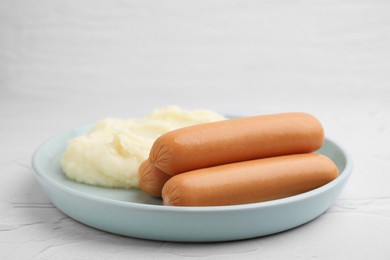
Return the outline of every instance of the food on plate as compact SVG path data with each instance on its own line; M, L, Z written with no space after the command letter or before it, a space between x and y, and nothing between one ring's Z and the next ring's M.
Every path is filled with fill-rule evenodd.
M172 176L166 174L160 170L152 164L151 164L149 160L145 160L141 165L139 168L139 186L142 190L151 195L157 197L161 197L161 192L164 185Z
M338 176L338 169L330 159L320 154L312 153L321 147L324 141L324 131L320 122L310 114L297 112L228 119L221 115L208 110L184 110L174 106L170 106L156 110L143 118L120 119L116 118L106 118L96 123L90 131L69 141L61 160L61 166L66 176L75 181L99 186L119 188L140 188L151 196L163 198L163 205L178 206L213 206L230 205L259 202L282 198L306 192L326 184Z
M192 125L222 120L227 119L221 115L208 110L185 110L175 106L168 106L154 111L150 114L143 118L133 118L129 119L109 118L104 119L96 123L94 127L87 133L72 139L68 142L66 149L61 159L61 166L66 176L71 179L83 183L108 187L129 188L138 187L139 183L138 176L138 170L141 163L147 158L152 145L158 136L175 129Z
M160 136L153 144L149 156L151 163L165 173L172 175L201 168L242 161L282 155L312 152L321 147L324 141L324 131L320 122L312 115L305 113L281 113L283 114L263 115L239 118L190 126L170 131Z
M162 192L163 204L173 206L216 206L242 204L260 202L282 198L299 194L312 190L326 184L334 179L338 176L338 170L335 164L325 156L313 153L307 154L296 154L245 161L195 170L176 175L169 179L164 186Z

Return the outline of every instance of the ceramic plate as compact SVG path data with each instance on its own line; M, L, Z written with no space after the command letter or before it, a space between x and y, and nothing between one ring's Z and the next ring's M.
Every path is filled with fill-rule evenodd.
M75 182L69 179L63 174L59 162L68 140L89 130L90 126L86 126L55 137L41 145L35 152L32 159L34 172L46 195L58 209L74 219L89 226L112 233L139 238L167 241L194 242L226 241L244 239L272 234L290 229L301 225L319 216L327 210L337 198L351 173L352 167L351 158L339 144L326 138L324 145L318 152L327 156L334 161L341 173L336 179L324 186L306 193L281 199L266 202L229 206L195 207L184 207L162 206L161 200L153 198L139 190L114 189L91 186Z

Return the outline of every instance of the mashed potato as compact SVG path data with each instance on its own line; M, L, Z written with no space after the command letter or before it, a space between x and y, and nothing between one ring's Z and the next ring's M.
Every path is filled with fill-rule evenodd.
M166 132L178 128L201 123L223 120L226 118L221 115L207 110L196 110L190 111L181 109L175 106L169 106L154 111L150 114L143 118L124 119L108 118L98 121L91 131L85 134L77 137L69 141L66 149L61 160L61 165L64 172L68 178L83 183L107 187L126 188L133 188L138 187L138 170L139 166L148 156L151 147L156 138Z

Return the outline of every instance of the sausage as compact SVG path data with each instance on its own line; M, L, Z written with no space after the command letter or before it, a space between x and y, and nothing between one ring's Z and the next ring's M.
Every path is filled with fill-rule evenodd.
M323 155L311 153L309 154L298 154L267 158L241 162L200 169L184 173L174 176L166 182L162 190L163 204L174 206L216 206L242 204L260 202L282 198L295 195L309 191L319 187L335 179L338 175L338 170L335 164L329 159Z
M145 160L140 166L138 171L139 177L139 183L140 189L144 191L152 196L157 197L161 197L161 193L163 186L166 182L167 180L171 178L171 176L166 174L151 164L149 160Z
M312 152L321 147L324 141L324 131L320 122L312 115L305 113L282 113L284 114L264 115L241 118L230 119L222 121L201 124L178 129L162 134L154 143L150 152L149 159L155 166L167 174L172 175L201 168L242 161L291 154Z

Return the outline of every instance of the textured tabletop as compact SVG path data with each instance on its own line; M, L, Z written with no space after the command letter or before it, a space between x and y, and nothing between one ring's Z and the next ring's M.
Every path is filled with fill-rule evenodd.
M133 1L21 1L3 0L0 4L0 259L197 259L390 259L390 90L390 5L384 1ZM47 199L32 172L31 159L33 152L42 142L59 133L109 116L125 118L142 116L156 108L173 104L189 109L206 108L228 115L249 115L296 111L304 111L316 115L323 124L327 135L341 142L353 156L354 166L352 174L343 192L329 210L311 222L289 231L269 236L240 241L216 243L179 243L151 241L119 236L96 230L75 221L62 213Z

